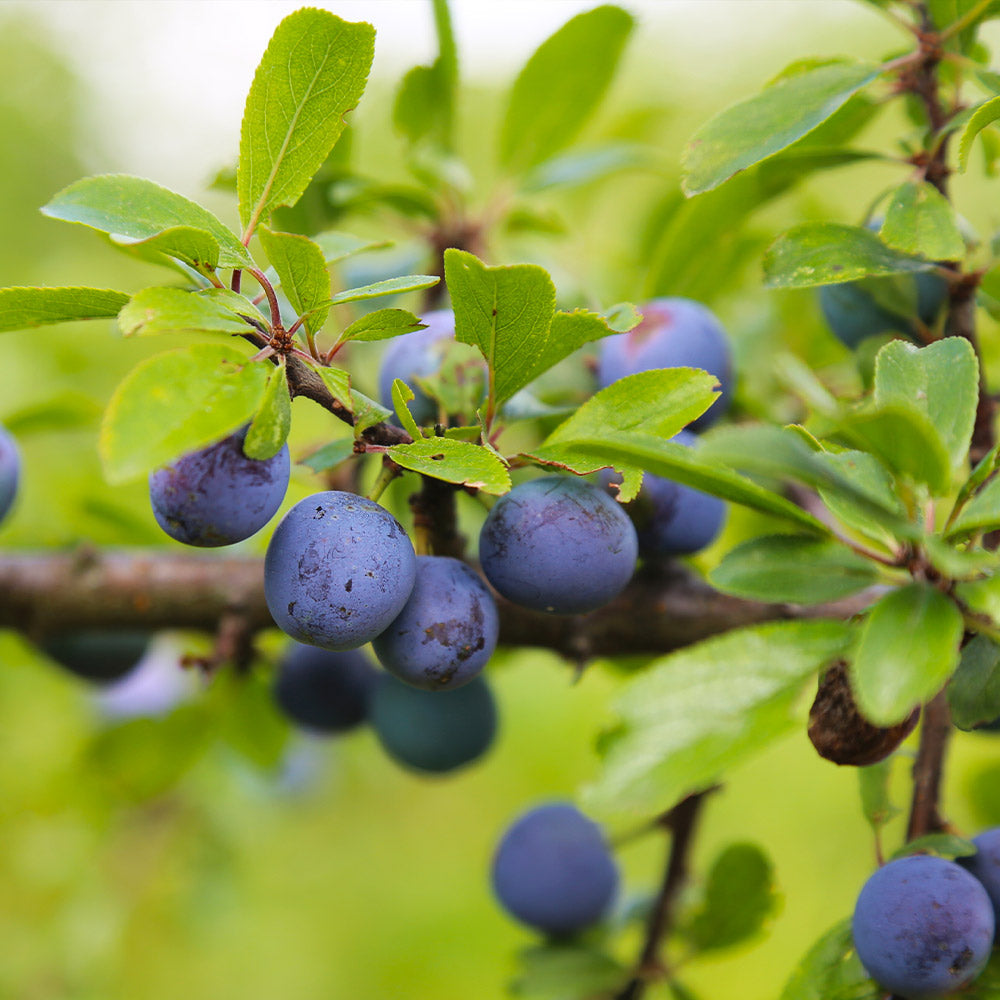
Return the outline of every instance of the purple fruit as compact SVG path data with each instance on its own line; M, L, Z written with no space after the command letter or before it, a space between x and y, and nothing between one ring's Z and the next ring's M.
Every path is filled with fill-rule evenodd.
M416 557L411 542L397 520L377 503L351 493L331 491L314 494L292 507L277 526L265 556L265 597L274 621L287 634L300 642L335 650L353 649L375 638L398 616L412 591L416 569Z
M971 841L979 849L976 855L959 859L959 863L975 877L984 887L991 900L997 922L1000 922L1000 827L995 827L980 834Z
M249 458L243 453L243 442L248 428L243 428L213 445L188 454L151 474L149 479L150 495L154 516L163 530L174 539L194 546L213 547L229 545L248 538L266 525L278 509L285 495L289 481L290 461L286 445L272 458L262 461Z
M20 474L20 455L13 437L0 425L0 522L3 521L12 508L17 492Z
M418 388L413 379L435 375L440 370L446 350L454 340L455 325L452 310L438 310L427 313L420 320L427 324L426 328L394 338L383 353L378 380L380 401L389 408L393 407L392 386L395 379L400 379L414 391L415 399L409 404L411 413L419 425L434 420L437 410L434 401Z
M638 549L635 529L621 506L597 486L573 477L551 476L524 482L499 499L487 517L480 536L479 553L484 574L498 592L515 603L536 610L559 613L586 612L606 604L623 590L634 571Z
M484 667L495 649L499 632L499 617L492 594L476 572L458 559L435 556L419 556L417 560L416 579L411 595L399 616L373 643L373 648L383 666L400 679L417 687L435 691L458 688L472 680Z
M320 733L346 732L366 721L372 694L379 674L363 653L355 650L336 652L294 642L280 663L274 686L274 695L277 703L287 717L298 726Z
M491 690L481 674L459 689L432 692L416 688L387 673L379 677L371 705L371 723L383 748L397 763L414 770L431 773L446 773L467 765L481 757L491 746L497 730L497 709Z
M721 387L721 395L708 410L689 425L696 430L703 430L718 420L727 409L732 390L731 354L725 331L713 313L702 304L685 298L663 298L653 300L639 308L644 318L640 324L629 332L601 340L598 373L599 385L603 388L624 377L651 369L689 367L705 370L717 378Z
M993 942L995 922L992 905L984 887L971 874L953 862L925 855L916 855L893 860L872 875L861 890L853 915L852 932L858 955L868 974L886 989L909 1000L931 1000L948 995L972 981L987 963Z
M566 934L581 930L600 921L613 902L618 886L618 872L600 828L571 804L551 803L532 809L514 822L503 835L493 860L492 879L494 891L501 904L512 916L528 925L552 934Z

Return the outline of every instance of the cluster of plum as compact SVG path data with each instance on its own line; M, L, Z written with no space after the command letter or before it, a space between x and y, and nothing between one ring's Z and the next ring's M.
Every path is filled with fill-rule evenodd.
M928 1000L949 995L975 980L989 959L1000 914L1000 828L993 828L973 839L977 852L956 862L928 855L913 855L893 860L875 872L866 882L858 898L851 928L857 953L868 974L883 987L906 1000Z
M4 520L13 506L18 487L20 475L20 455L14 439L4 427L0 426L0 523Z

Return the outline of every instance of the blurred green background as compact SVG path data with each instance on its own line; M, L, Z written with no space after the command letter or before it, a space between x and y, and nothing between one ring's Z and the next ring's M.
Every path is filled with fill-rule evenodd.
M367 731L328 741L291 734L269 705L268 682L281 639L266 635L253 679L241 686L223 674L210 684L191 673L188 697L172 713L124 720L15 633L0 635L0 995L25 1000L164 1000L177 997L305 1000L500 997L516 970L516 951L534 940L495 908L488 889L489 858L499 833L515 814L542 799L570 797L595 771L594 737L612 721L609 708L622 668L599 662L581 675L547 652L503 651L488 670L502 710L499 743L484 761L450 778L424 779L393 766ZM640 20L620 78L585 138L641 141L653 151L650 165L567 193L536 196L525 205L562 233L502 231L490 243L493 261L537 260L551 269L564 301L599 305L661 293L689 294L712 303L731 332L739 361L738 413L789 417L795 405L775 391L768 360L779 348L791 348L848 389L860 383L853 362L823 327L811 294L765 292L760 285L759 253L782 228L806 217L855 222L900 170L883 164L830 171L756 209L736 198L701 216L680 204L677 163L684 143L699 124L800 56L846 53L877 58L901 44L891 28L864 4L766 2L678 4L637 4ZM87 283L130 290L170 277L113 251L90 232L43 219L36 209L62 186L87 172L138 172L199 199L235 224L234 204L207 183L234 155L240 107L229 108L234 146L218 160L177 125L200 119L198 102L177 111L166 141L175 151L161 174L100 96L114 75L114 22L141 17L141 4L33 4L7 3L0 13L0 285ZM758 841L772 857L783 904L760 939L691 963L682 976L700 997L771 1000L812 940L847 913L873 862L873 845L858 806L855 774L816 758L802 730L735 773L709 804L694 857L691 899L715 853L732 841ZM100 413L121 375L164 343L122 340L111 325L94 322L6 336L0 374L0 416L22 443L24 487L0 546L31 549L169 544L154 524L143 483L110 489L101 476L95 447ZM967 834L1000 821L1000 737L957 734L949 764L945 812ZM406 53L396 41L354 117L356 168L388 181L407 178L403 145L391 127L392 89L401 72L430 53ZM484 205L495 188L491 151L510 74L480 67L463 94L461 145L477 181L471 200ZM653 836L623 845L623 911L657 882L664 847ZM290 445L296 458L343 431L332 417L300 399ZM240 18L236 4L171 3L204 57L226 52L226 35L198 35L199 14ZM346 229L412 244L412 229L375 210L344 223ZM977 167L957 192L958 207L985 230L998 220L981 216L988 182ZM184 65L184 94L192 87L176 30L146 72L168 91L173 63ZM908 124L890 113L863 131L857 144L891 149ZM539 9L554 27L581 6L551 2L505 5L511 23ZM762 526L756 517L732 512L726 534L700 564ZM208 650L208 638L180 634L161 650L165 659ZM220 69L205 67L202 105L214 122ZM374 390L374 356L359 351L352 368L362 389ZM299 465L286 508L323 482ZM904 751L894 763L895 796L904 804L909 759ZM508 62L516 66L531 50L513 24ZM637 953L641 928L634 924L619 940L623 961ZM80 49L70 57L60 14L70 16ZM987 355L995 368L997 330L984 316ZM106 58L101 78L80 71L81 60ZM401 513L410 484L395 484L389 503ZM458 25L475 18L476 1L455 5ZM267 532L235 550L262 553ZM329 8L348 17L364 16L356 3ZM267 4L276 22L291 5ZM463 511L470 532L483 511ZM251 60L237 90L249 86Z

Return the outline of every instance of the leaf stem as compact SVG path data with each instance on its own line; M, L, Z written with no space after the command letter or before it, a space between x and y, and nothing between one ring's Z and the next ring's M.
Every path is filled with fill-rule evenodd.
M247 269L261 287L267 299L271 315L272 325L276 328L281 328L281 322L280 309L274 288L264 273L255 267Z
M401 468L386 455L384 455L382 467L376 481L367 495L368 499L374 502L378 502L386 489L395 478L401 474Z
M981 0L963 15L939 32L938 37L939 41L946 41L972 24L989 8L994 0Z

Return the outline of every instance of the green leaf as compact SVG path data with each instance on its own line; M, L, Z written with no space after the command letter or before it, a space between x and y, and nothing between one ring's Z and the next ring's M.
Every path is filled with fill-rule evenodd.
M316 472L323 472L339 465L354 454L354 440L352 436L330 442L319 449L298 463L307 467Z
M953 522L946 535L949 540L993 530L1000 527L1000 477L994 477L967 503Z
M403 428L413 440L418 441L422 439L423 435L410 410L408 404L415 399L415 393L407 383L397 377L392 383L391 396L394 410ZM443 454L439 460L443 460Z
M350 411L354 411L357 418L357 412L355 408L356 396L366 400L351 388L349 373L342 369L328 365L317 364L311 365L333 396ZM378 409L386 416L390 415L390 411L379 406ZM381 418L373 423L380 422ZM363 404L362 409L366 409Z
M506 493L511 489L510 476L504 464L490 448L451 438L431 437L418 439L409 444L394 445L387 450L392 460L406 469L449 482L462 484L496 496Z
M180 261L197 270L212 270L219 264L220 248L218 240L208 230L187 226L175 226L143 239L111 234L112 242L123 248L135 251L148 258L160 254Z
M444 252L445 280L452 299L457 340L477 347L486 359L489 371L491 405L497 406L525 385L538 373L537 358L546 349L553 320L555 289L545 269L534 265L517 265L502 267L487 267L472 254L450 248Z
M0 332L14 331L66 322L114 317L129 300L129 294L111 290L82 287L50 287L15 286L0 289Z
M876 582L878 574L874 563L855 554L840 542L808 536L770 535L749 540L730 551L710 574L710 582L721 591L754 600L808 604L832 601L859 591Z
M838 453L822 453L816 457L868 498L869 503L861 505L851 496L820 487L818 493L831 513L846 525L883 544L889 544L893 534L880 518L871 516L872 503L876 510L888 512L891 525L905 523L906 511L896 492L890 473L875 456L856 450L848 450Z
M265 227L259 227L257 233L266 254L280 279L281 287L297 315L305 316L304 325L308 331L314 333L321 329L329 313L329 306L324 306L331 298L331 284L323 251L319 245L306 237L295 234L273 232Z
M540 45L522 69L512 88L500 136L499 149L501 164L513 171L522 171L540 163L568 145L592 116L609 86L634 23L632 16L616 6L602 5L574 17Z
M211 696L218 706L216 731L221 739L240 755L257 767L272 771L279 767L290 737L290 726L278 708L274 696L271 681L263 671L257 670L248 675L225 669L212 686Z
M251 326L211 296L168 287L151 287L138 292L121 310L118 316L118 328L124 336L151 335L181 333L215 333L227 335L241 335L253 332ZM249 311L256 311L248 301Z
M713 189L740 171L784 149L810 132L834 114L851 96L879 76L883 68L872 64L845 60L823 64L778 80L760 93L721 112L696 132L685 152L683 188L688 196Z
M858 957L853 941L850 918L842 921L821 937L798 964L781 995L780 1000L881 1000L885 993L868 976Z
M243 450L247 457L258 460L266 460L277 454L285 444L291 425L291 405L285 364L281 363L273 368L259 406L254 416L244 441Z
M768 250L764 259L765 285L771 288L802 288L857 280L862 278L921 272L935 269L934 263L888 248L876 235L865 228L839 224L806 222L795 226L777 239Z
M199 290L197 294L201 297L210 300L220 305L254 325L264 330L270 329L270 319L263 314L260 310L245 294L233 292L229 289L213 286Z
M965 253L965 243L960 232L954 210L948 201L933 185L926 181L908 181L895 190L879 234L886 245L905 253L918 255L936 261L961 259Z
M524 176L519 187L524 193L535 193L549 189L574 187L607 177L624 170L653 166L655 162L651 148L634 143L620 142L608 142L599 146L569 152L549 159L539 164Z
M349 325L340 336L339 343L345 343L349 341L376 341L391 338L425 328L425 324L418 317L406 310L387 308L367 313Z
M859 788L863 815L876 833L900 810L891 804L889 793L889 780L891 775L892 759L888 757L874 764L856 769L859 781Z
M219 246L218 263L224 267L240 268L253 264L249 254L236 235L209 211L183 196L143 178L122 174L108 174L81 179L58 193L41 211L49 217L82 224L113 236L118 242L145 241L180 227L207 231ZM190 249L190 235L173 234L181 239L181 248ZM167 253L171 237L164 237L157 250Z
M520 970L510 987L513 995L561 1000L602 995L619 987L628 979L629 971L614 959L604 953L581 945L552 943L525 949L519 954Z
M960 729L970 730L1000 718L1000 645L984 635L975 635L962 650L959 665L947 689L947 693L953 723Z
M358 437L368 428L383 422L392 415L392 411L354 389L350 388L350 398L355 420L354 425L354 437Z
M863 716L876 725L891 726L906 719L914 707L932 698L943 686L957 665L963 628L962 617L955 604L937 589L925 583L913 583L894 590L882 597L870 611L863 625L850 666L851 687Z
M874 396L878 406L898 405L916 410L926 417L940 438L950 457L952 467L957 468L966 462L979 399L979 367L975 352L968 340L961 337L949 337L921 348L900 340L893 341L881 349L876 357L874 384Z
M622 723L609 742L603 768L595 784L585 790L584 803L604 816L622 818L627 814L654 815L688 794L710 787L720 776L793 726L793 707L807 678L844 654L852 633L848 624L832 621L777 622L728 632L659 659L623 687L614 705Z
M1000 117L1000 97L995 97L978 106L967 122L959 139L958 165L961 172L966 171L974 139L981 133L983 129L990 125Z
M356 107L365 87L374 54L374 29L367 23L349 23L326 11L303 7L283 19L275 30L255 74L246 103L241 129L237 185L241 221L248 235L275 207L295 204L344 131L346 113Z
M327 230L312 237L313 241L320 247L327 265L361 253L379 249L384 249L393 245L388 241L374 241L357 237L351 234L336 230Z
M421 275L406 275L382 280L366 285L341 291L321 305L329 306L393 295L423 290L437 284L440 280L439 276Z
M29 404L4 413L0 421L5 429L17 439L34 433L63 432L85 428L92 424L101 413L101 408L91 397L72 390L67 390L56 394L45 400Z
M976 855L978 849L973 843L953 834L942 833L924 835L908 842L892 853L891 860L920 853L930 854L950 860Z
M148 358L135 367L117 387L106 410L98 444L108 481L118 483L139 477L189 451L207 446L231 433L250 418L258 406L265 388L269 365L249 362L232 347L206 344L177 349Z
M882 406L845 413L837 424L837 434L855 447L872 453L893 472L927 484L935 496L943 496L950 491L952 479L950 458L939 434L930 420L914 407L893 402Z
M775 891L772 865L766 854L754 843L731 844L717 856L709 872L704 901L687 926L679 929L697 950L704 952L737 944L759 932L767 919L777 909L778 899Z

